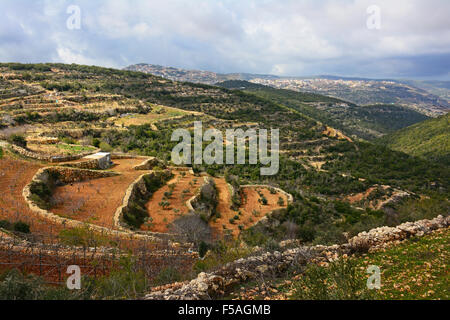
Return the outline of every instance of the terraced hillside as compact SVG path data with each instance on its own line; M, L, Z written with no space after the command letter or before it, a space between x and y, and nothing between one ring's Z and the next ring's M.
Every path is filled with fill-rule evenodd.
M350 236L374 227L448 214L450 205L448 200L450 175L448 166L427 161L380 145L360 141L327 123L315 119L303 109L285 100L278 100L248 92L198 84L175 82L143 73L75 65L53 64L0 64L1 85L0 116L0 144L3 155L0 161L1 188L5 195L0 200L0 221L18 239L25 236L18 230L29 231L26 236L34 244L51 235L52 242L89 247L94 243L112 249L132 248L145 279L164 283L195 276L198 272L236 259L258 247L270 247L283 240L296 239L306 243L342 243ZM183 128L193 130L195 121L201 121L204 129L280 129L280 155L279 172L272 176L260 176L261 164L207 164L177 167L171 162L171 151L178 142L170 140L174 129ZM108 169L97 167L83 157L98 151L110 153L114 166ZM341 103L332 98L305 95L302 103ZM213 260L195 260L209 250L215 254ZM145 260L157 257L151 269L146 269ZM166 270L172 263L174 270Z
M384 104L364 106L359 106L350 102L313 93L301 92L283 89L278 89L245 81L226 81L216 84L220 86L231 89L239 89L251 93L279 104L285 105L326 124L341 130L354 138L373 139L395 131L421 121L428 119L428 117L418 112L408 108L391 104Z

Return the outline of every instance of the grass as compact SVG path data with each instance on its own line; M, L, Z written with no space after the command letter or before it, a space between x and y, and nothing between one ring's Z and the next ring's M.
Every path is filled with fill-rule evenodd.
M414 238L400 245L367 255L358 259L359 264L363 269L367 265L378 265L381 269L381 288L377 295L381 299L443 299L448 300L450 297L450 281L448 264L450 260L450 252L448 249L450 245L450 229L447 228L426 236L420 239Z
M116 125L123 126L127 127L133 125L137 125L152 124L158 122L158 121L172 118L182 116L188 114L188 112L179 109L162 106L153 106L152 112L147 114L137 114L129 115L119 118L114 121Z
M64 150L70 153L71 154L76 154L85 152L97 150L94 147L90 146L75 145L63 144L56 144L57 148Z
M306 269L294 268L284 275L271 279L264 279L264 283L251 282L240 286L240 291L235 291L225 298L254 299L259 299L324 300L362 299L369 300L375 299L384 300L449 300L450 282L448 263L450 259L450 229L446 228L420 238L412 238L398 245L393 246L374 252L350 258L340 259L327 265L320 266L313 264L308 265ZM377 290L368 290L366 284L370 274L366 272L370 265L379 266L381 273L381 288Z

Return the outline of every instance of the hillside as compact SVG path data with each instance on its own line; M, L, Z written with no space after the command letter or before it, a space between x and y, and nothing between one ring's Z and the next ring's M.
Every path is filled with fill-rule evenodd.
M0 200L0 226L9 236L0 237L0 265L8 269L8 245L11 237L30 241L27 246L42 248L44 243L63 244L68 252L50 251L43 261L49 263L76 252L84 259L83 265L94 274L101 269L104 276L135 277L140 286L138 291L96 293L103 297L135 297L154 285L195 278L200 271L218 267L260 248L271 248L284 240L295 239L308 244L342 244L349 237L374 227L433 217L448 212L450 172L448 166L431 162L376 144L353 139L332 126L319 121L307 112L317 103L341 105L343 101L315 94L291 93L270 89L280 95L268 96L256 94L250 90L235 90L202 84L172 81L145 73L78 65L54 64L11 64L0 64L0 144L3 155L0 161L0 188L4 195ZM171 161L171 152L177 142L171 140L172 133L179 128L192 129L196 121L201 121L204 128L214 128L223 133L227 129L280 129L279 172L271 176L260 175L261 164L202 164L176 166ZM41 270L34 254L19 247L13 262L22 261L23 270L64 283L54 267L47 274ZM99 267L84 256L80 250L96 252L98 247L104 248L99 253L105 256ZM121 269L115 251L131 249L133 259ZM214 259L206 261L197 259L208 250L217 254ZM122 283L125 291L131 285Z
M404 83L393 80L347 79L325 77L327 78L314 77L316 78L298 78L276 79L253 79L249 81L269 86L280 89L287 89L295 91L315 93L338 98L360 105L385 104L393 104L407 107L429 116L438 116L446 113L450 107L449 102L445 99L431 93L423 89L414 86L409 83Z
M273 79L278 78L277 76L267 75L258 75L243 73L234 73L224 74L208 71L196 70L192 70L170 67L142 63L140 64L132 65L125 68L123 70L143 72L175 81L185 82L200 83L212 85L218 82L230 80L249 80L254 78Z
M450 232L449 228L437 231L422 238L413 238L396 245L392 245L385 248L349 259L341 259L330 264L324 263L320 266L311 266L305 270L291 270L283 276L251 282L240 287L229 294L227 298L251 300L295 300L299 299L316 300L360 299L403 300L449 300L448 262L450 258L450 252L446 249L450 244ZM368 276L366 270L369 265L375 265L380 267L381 275L381 290L369 290L365 287Z
M175 81L202 83L211 85L222 81L247 81L280 89L286 89L304 93L310 93L333 97L360 105L368 105L379 104L388 105L393 104L409 108L425 115L433 117L444 114L449 110L450 104L447 98L448 94L448 83L442 82L408 81L403 81L384 79L377 80L371 79L331 76L293 77L288 77L242 73L221 74L209 71L191 70L147 64L143 63L126 67L125 70L138 71L151 74Z
M333 127L342 131L353 138L374 139L421 121L428 119L428 117L418 112L408 108L394 105L383 105L359 106L352 103L318 94L281 89L277 89L250 82L237 80L221 82L216 85L231 89L240 89L276 103L287 106L313 118L325 124Z
M450 162L450 112L448 114L435 119L431 119L411 126L396 132L380 139L379 142L394 150L401 151L411 155L420 157L434 161L442 162L449 166Z

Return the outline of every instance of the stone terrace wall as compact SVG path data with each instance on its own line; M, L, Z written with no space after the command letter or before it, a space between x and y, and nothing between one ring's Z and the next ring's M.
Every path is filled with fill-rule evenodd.
M97 160L99 159L90 159L92 160L87 160L79 162L66 164L62 164L62 166L65 166L74 168L85 169L96 170L100 169L100 162Z
M272 275L281 273L294 264L305 265L309 263L328 262L334 261L344 254L350 255L366 246L373 250L385 246L393 242L398 242L413 236L419 237L438 229L450 227L450 217L439 216L435 219L404 223L396 227L384 227L373 229L368 232L363 232L354 237L347 244L328 246L302 246L280 252L269 252L228 263L216 272L206 273L201 273L190 282L167 285L164 289L152 292L144 297L149 300L190 300L211 299L222 295L233 286L245 281L268 275Z
M197 190L196 194L192 197L186 202L186 207L187 205L189 211L195 212L198 214L205 214L207 219L210 219L213 214L215 210L215 207L211 207L207 204L202 202L202 194L209 198L213 201L217 201L217 190L215 189L215 185L214 181L211 177L203 176L204 182L202 186Z
M118 175L118 173L76 169L65 167L46 167L39 170L28 185L24 187L22 194L30 209L32 211L42 218L57 224L62 224L69 228L82 228L86 227L94 231L100 232L125 239L136 239L149 241L160 242L162 239L149 235L141 234L127 230L113 230L105 227L61 217L47 210L41 208L36 204L32 198L31 187L33 183L49 183L52 178L51 172L54 171L58 172L63 182L69 183L77 181L82 181L82 179L92 179L114 175ZM173 243L169 242L169 246Z
M153 170L154 167L158 167L162 169L165 169L165 165L158 159L154 157L149 157L149 158L145 160L140 164L134 167L133 169L136 170Z
M150 198L152 194L147 188L144 179L148 177L160 175L162 180L167 180L172 173L168 170L161 172L152 172L144 174L137 178L128 188L124 197L122 205L116 211L114 215L114 226L118 229L123 231L130 232L128 225L123 221L123 217L124 213L128 210L131 203L139 199L146 199ZM147 231L143 232L139 231L134 231L134 233L139 234L145 235L160 239L176 239L180 236L174 234L164 233L151 232Z
M25 148L13 144L9 144L10 148L17 153L25 157L41 161L44 161L54 163L71 161L80 159L88 155L96 153L100 151L100 149L95 150L74 155L62 156L56 156L34 152Z

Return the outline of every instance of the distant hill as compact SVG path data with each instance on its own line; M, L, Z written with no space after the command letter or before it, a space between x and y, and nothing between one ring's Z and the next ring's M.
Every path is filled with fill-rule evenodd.
M380 137L386 134L391 133L397 130L428 119L428 117L420 113L405 107L394 105L381 105L361 106L342 100L318 94L293 91L291 90L277 89L259 84L238 80L232 80L215 84L230 89L239 89L296 110L312 118L342 131L348 135L369 140Z
M447 113L450 109L449 101L424 89L417 87L409 83L392 80L372 80L352 78L342 78L326 76L326 77L297 78L261 79L256 78L250 80L251 82L265 85L280 89L286 89L301 92L306 92L319 94L337 98L352 102L359 105L388 104L401 105L418 111L426 115L434 117ZM442 87L441 91L447 90Z
M411 155L438 161L442 162L448 165L450 164L450 113L435 119L431 119L411 126L398 131L382 138L379 141L394 150L401 151Z
M243 73L237 73L223 74L207 71L180 69L182 68L167 67L156 65L142 63L140 64L132 65L125 68L123 70L143 72L175 81L209 84L214 84L218 82L229 80L250 80L255 78L270 79L277 79L277 76L269 75L262 75Z
M279 89L286 89L301 92L319 94L345 100L359 105L388 104L402 105L431 117L435 117L447 113L450 109L450 91L448 82L375 79L327 75L300 77L284 77L264 74L236 73L222 74L209 71L190 70L142 63L126 67L124 70L143 72L175 81L199 83L211 85L230 80L242 80L264 85Z

